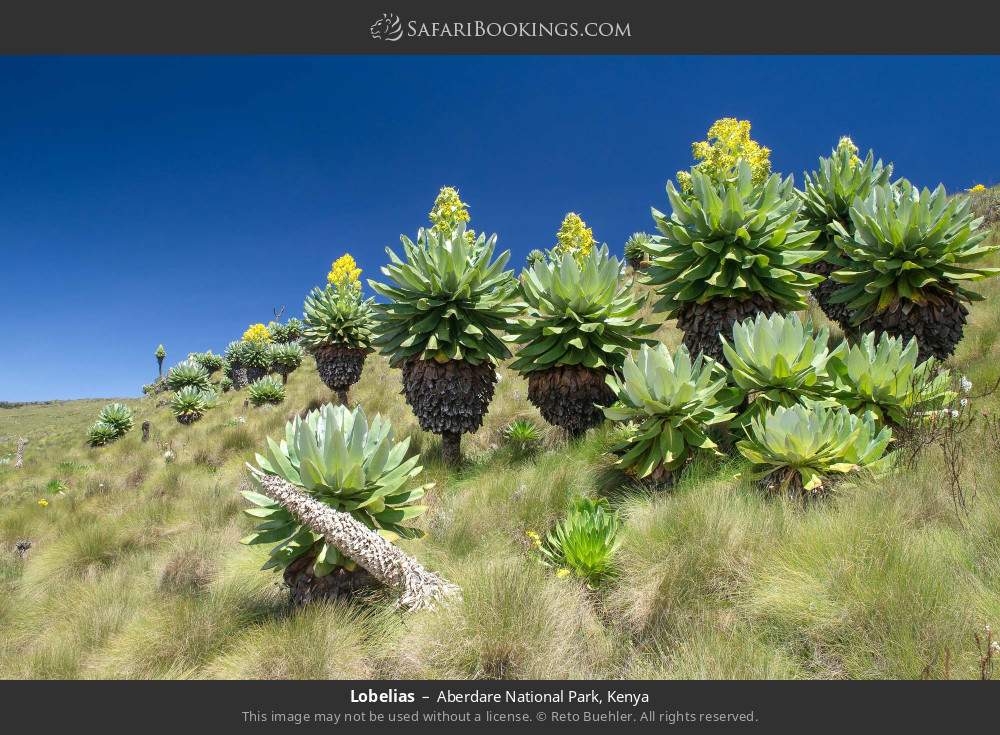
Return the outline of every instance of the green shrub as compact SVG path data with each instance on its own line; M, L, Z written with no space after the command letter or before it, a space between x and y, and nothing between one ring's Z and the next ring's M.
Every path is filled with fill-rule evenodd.
M998 275L1000 268L979 266L974 264L1000 249L1000 245L985 241L990 233L970 211L971 203L965 196L950 197L941 185L934 192L920 191L904 178L891 186L875 187L865 199L856 199L851 209L851 230L836 221L830 225L836 233L835 242L845 255L831 277L846 286L831 297L831 302L845 304L852 312L851 323L865 331L887 331L902 338L917 337L922 359L933 356L943 360L950 356L962 336L967 313L965 303L984 299L980 293L967 287L970 282Z
M538 545L545 563L560 570L565 570L583 579L589 587L596 588L611 571L613 558L620 544L621 522L616 512L612 511L604 499L594 500L583 498L576 501L566 517L555 526Z
M286 424L284 440L279 444L269 438L264 455L257 455L257 463L263 471L280 477L333 508L348 513L389 540L420 538L424 533L405 524L427 509L415 504L430 486L406 487L423 469L418 465L419 455L404 460L410 441L394 442L390 421L376 414L370 425L361 407L351 410L339 405L327 404L301 418L297 416ZM261 522L255 532L241 541L247 544L276 544L264 569L282 569L308 552L314 559L313 572L318 578L327 575L340 566L352 571L357 566L317 534L299 524L285 509L264 495L248 491L242 494L256 506L245 512Z
M258 407L267 404L278 404L284 401L285 397L285 390L283 384L279 380L272 376L265 376L250 384L248 388L248 398L253 405Z
M536 424L530 420L518 418L511 422L504 430L504 436L517 453L525 454L536 448L543 438L542 432Z
M267 370L271 369L271 344L260 340L252 340L244 342L242 356L242 365L243 367Z

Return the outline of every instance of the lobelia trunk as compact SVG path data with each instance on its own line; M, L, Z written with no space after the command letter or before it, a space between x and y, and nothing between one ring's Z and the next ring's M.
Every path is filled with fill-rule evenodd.
M251 475L260 491L280 504L304 525L323 536L326 540L380 582L400 592L399 606L411 610L431 607L447 598L460 594L459 587L423 567L419 562L348 514L336 510L303 493L280 477L266 474L255 468L250 468Z
M577 366L558 365L552 368L528 373L528 397L531 403L537 407L545 420L551 424L565 429L572 438L582 436L588 429L598 425L604 420L604 415L599 406L609 406L615 401L615 395L605 383L606 371Z
M444 462L450 466L458 466L461 462L461 434L453 432L444 432L442 435L442 455Z
M677 315L677 324L684 334L683 341L693 360L700 352L726 365L719 334L731 337L734 324L762 313L766 316L778 311L776 304L766 297L756 293L744 300L719 297L705 303L687 302Z
M149 437L150 433L150 423L148 420L143 422L141 426L142 430L142 443L148 442Z
M432 360L410 359L402 364L403 392L419 423L422 430L440 435L442 439L442 456L449 465L456 466L460 462L461 433L473 433L480 428L494 392L497 379L495 367L489 361L475 365L463 360L436 361Z
M859 334L874 330L877 340L883 331L906 342L915 337L919 347L918 362L933 357L943 361L951 356L963 335L968 309L956 299L943 298L937 303L931 302L920 304L906 300L900 300L862 322L856 328Z
M321 379L330 390L335 392L341 405L348 406L348 390L360 379L366 357L370 350L365 348L354 348L341 345L327 345L311 352L316 360L317 371Z

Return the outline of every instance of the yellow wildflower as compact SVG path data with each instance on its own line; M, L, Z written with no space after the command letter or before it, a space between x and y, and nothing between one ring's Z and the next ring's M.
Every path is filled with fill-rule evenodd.
M977 184L969 189L970 193L978 193L986 191L986 187L982 184Z
M245 341L253 341L266 343L271 341L271 336L269 331L265 325L261 323L250 325L244 333L242 339Z
M849 136L842 136L839 141L837 147L838 151L846 150L850 152L850 164L852 168L861 165L862 162L858 155L859 150L852 140Z
M40 507L44 508L48 506L49 505L49 501L43 498L38 500L37 503Z
M541 539L538 533L532 530L526 531L526 535L531 541L532 545L536 548L541 548L542 544Z
M432 224L431 231L436 233L443 232L449 232L462 223L468 223L471 218L467 204L461 200L458 190L453 187L446 186L441 188L428 215ZM467 228L465 232L465 237L468 244L474 244L476 238L475 231Z
M577 213L570 212L565 217L557 233L557 242L553 249L553 253L559 257L566 253L570 253L578 261L587 256L593 248L595 241L592 231Z
M738 160L743 159L750 165L753 184L763 183L771 174L770 149L760 145L750 138L751 122L744 120L738 120L734 118L723 118L715 122L708 130L707 140L693 142L692 147L692 155L698 163L694 166L718 183L730 177ZM681 171L676 174L684 192L690 192L692 186L690 172Z
M339 291L343 292L356 291L360 292L360 277L362 270L357 265L351 254L346 253L333 262L327 277L328 284Z
M560 578L568 576L570 574L570 570L566 568L561 568L556 571L556 576Z

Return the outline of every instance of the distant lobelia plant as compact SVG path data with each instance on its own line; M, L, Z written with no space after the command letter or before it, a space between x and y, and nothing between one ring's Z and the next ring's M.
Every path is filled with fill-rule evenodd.
M893 167L874 160L874 154L870 149L863 162L858 156L858 148L849 137L843 136L829 158L819 158L819 170L804 174L804 188L796 193L803 202L802 214L811 228L821 232L815 247L825 251L825 257L805 267L811 272L827 278L814 289L813 294L826 316L846 329L850 329L850 310L845 304L832 302L831 297L844 286L829 277L844 257L835 244L836 229L832 226L835 221L849 231L853 228L849 211L856 197L866 198L874 187L888 185Z
M786 316L776 313L767 318L762 314L734 325L731 345L723 336L722 341L724 355L730 366L732 381L747 395L748 407L737 422L744 425L750 418L777 406L789 407L804 401L833 406L833 387L828 371L828 363L847 349L843 342L832 353L828 346L828 331L825 327L816 332L811 322L803 323L795 312Z
M544 263L546 260L546 253L539 249L532 249L526 257L525 266L527 270L533 268L536 263Z
M170 405L171 410L178 422L184 425L189 425L201 419L207 411L215 405L216 397L211 391L200 389L194 386L188 386L177 391L171 400Z
M98 422L103 422L113 427L120 437L132 429L134 424L133 413L127 405L117 402L106 405L101 411L98 416Z
M209 372L197 362L189 360L178 364L171 368L167 375L166 382L170 390L178 391L186 387L194 387L200 390L208 390L211 385Z
M299 344L291 342L286 343L277 343L272 345L271 352L272 367L274 371L281 375L283 383L287 383L288 375L293 372L301 366L304 356L304 350Z
M369 423L362 409L327 404L285 424L285 437L280 443L268 438L266 451L256 457L257 465L267 474L276 475L322 503L350 515L390 541L419 538L424 534L409 523L426 509L417 503L432 484L414 486L413 481L420 473L419 455L406 459L409 439L395 442L390 422L378 415ZM346 595L370 583L367 573L323 536L304 526L278 503L257 492L242 493L255 507L245 511L261 523L242 543L274 545L264 569L281 569L294 601L300 604L316 599L328 599Z
M380 269L391 283L369 281L370 287L390 301L377 307L375 345L389 358L390 366L402 369L404 394L423 430L441 435L444 461L453 465L460 463L461 434L478 430L494 393L497 361L511 356L502 339L510 319L521 309L514 300L517 283L511 271L504 270L510 254L506 251L493 261L497 237L480 234L470 247L463 221L450 230L420 229L415 243L402 235L404 261L387 247L390 263Z
M162 368L163 362L166 356L166 352L163 345L159 344L153 355L157 358L158 368L158 374L161 379L162 377Z
M224 374L229 377L235 389L240 390L246 387L250 381L248 375L246 361L249 350L249 343L241 340L230 342L224 353L224 359L226 363L224 367Z
M614 402L614 394L604 381L613 369L619 368L630 350L653 341L645 336L656 330L657 324L643 324L641 312L645 298L636 298L628 284L620 279L620 261L608 254L607 246L600 246L578 260L568 251L557 260L539 263L522 274L521 290L528 307L525 315L509 328L521 346L511 367L528 378L528 397L548 422L578 436L603 420L602 407Z
M576 500L567 515L537 544L545 563L563 573L570 573L582 579L590 589L596 589L612 571L614 556L620 546L621 522L616 511L611 510L605 499L594 500L587 498L581 498Z
M604 409L605 415L612 420L629 422L625 433L611 451L619 455L617 466L639 479L648 479L655 483L669 481L697 452L720 453L709 434L711 428L723 424L734 416L732 409L742 395L728 387L725 370L710 358L700 355L692 361L686 348L681 344L672 356L663 343L653 348L644 345L637 354L626 359L621 372L623 377L610 376L608 382L618 402Z
M836 222L831 225L836 233L835 244L846 254L840 268L831 274L836 281L847 285L830 298L832 303L843 303L852 311L851 325L861 331L887 332L905 340L916 337L920 350L919 359L950 357L962 336L968 311L964 304L984 298L964 284L997 275L1000 268L974 266L975 262L1000 249L1000 244L985 244L989 232L973 214L968 196L949 196L942 185L933 192L919 190L903 178L893 186L876 186L865 199L856 199L851 208L851 230Z
M805 406L798 404L788 408L780 406L751 420L748 430L748 438L737 442L738 451L753 464L752 479L761 480L770 491L798 496L817 495L831 490L837 479L863 468L876 472L883 470L887 465L886 449L892 437L891 428L879 429L875 416L869 413L857 418L845 406L835 410L820 406Z
M297 343L302 336L304 328L303 322L296 318L290 318L285 324L275 321L270 322L267 327L274 343L279 344Z
M127 405L118 402L109 404L102 408L95 423L88 432L87 437L88 444L93 447L104 446L113 442L120 438L133 428L134 422L133 412Z
M333 263L327 278L328 284L325 289L314 288L306 298L304 306L305 325L301 343L315 358L319 375L329 389L336 392L340 403L347 405L349 388L360 379L367 354L371 351L374 299L363 299L360 279L361 269L357 267L353 257L346 253Z
M99 447L107 445L116 440L120 436L115 428L109 424L98 421L88 430L87 439L88 444L93 447Z
M647 247L652 238L651 234L644 232L635 232L626 241L624 247L624 258L634 271L638 271L642 268L644 263L648 256Z
M192 353L188 358L206 370L210 376L216 372L222 370L224 363L223 356L214 354L211 350L200 353Z
M736 164L735 178L719 183L695 167L691 173L691 196L684 196L669 182L666 190L674 211L669 217L654 209L653 216L660 233L648 244L651 265L645 270L644 283L654 287L659 298L653 308L676 318L691 355L702 353L720 361L724 358L719 335L730 333L734 323L756 315L805 309L807 292L822 280L822 276L806 272L804 266L820 258L824 251L809 248L820 232L808 229L799 212L801 203L794 193L792 177L783 180L776 174L755 185L753 169L742 159Z
M248 398L253 405L258 407L268 404L276 405L284 401L285 397L285 391L283 383L273 376L265 376L252 383L248 387Z
M248 384L260 379L266 375L272 368L272 361L271 356L272 344L268 341L259 339L245 341L243 350L241 354L242 364L246 372Z

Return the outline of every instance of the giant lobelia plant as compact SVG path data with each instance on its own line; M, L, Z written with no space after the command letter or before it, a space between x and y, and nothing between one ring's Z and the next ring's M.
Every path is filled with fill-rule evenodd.
M776 174L755 186L750 165L741 159L736 166L734 178L718 183L696 168L691 170L691 196L683 196L670 181L666 188L673 210L669 217L653 208L653 216L659 232L647 246L652 261L645 273L645 283L654 287L659 298L653 308L677 319L686 345L693 355L703 353L721 362L723 355L719 336L730 332L734 323L760 313L787 312L806 308L806 295L823 277L807 272L804 267L824 255L822 251L810 249L819 231L809 230L800 215L800 202L794 194L792 177L783 180Z
M324 289L314 288L304 302L304 328L300 343L314 356L319 375L328 388L337 393L340 403L347 405L349 388L360 380L366 356L371 350L374 322L374 299L363 299L360 281L361 270L349 254L345 254L335 261L327 278L328 284Z
M417 503L432 484L414 485L413 481L422 470L417 456L406 459L409 440L395 442L390 422L377 415L369 422L362 409L328 404L286 423L284 439L278 442L268 438L266 452L255 456L259 470L251 475L261 490L261 474L278 477L319 503L350 516L388 541L419 538L424 534L410 523L426 509ZM341 551L351 545L327 538L271 495L248 490L242 494L255 506L245 512L260 522L253 533L241 540L246 544L269 544L274 545L263 568L280 570L296 604L348 595L372 583L367 570Z
M710 436L711 429L725 423L735 415L731 410L741 397L740 393L728 387L726 371L708 356L698 355L693 361L683 344L672 355L663 343L654 348L644 345L637 354L626 358L620 376L609 376L608 381L618 401L603 411L609 419L630 422L628 431L622 441L611 450L619 456L617 465L630 475L657 483L669 481L698 452L719 455L717 446Z
M420 229L416 243L402 235L403 260L387 247L390 263L380 269L390 282L368 281L373 290L390 300L377 306L375 345L389 358L390 366L402 369L404 394L422 429L441 435L444 460L450 464L459 463L461 434L474 432L481 426L496 384L496 362L511 355L502 339L509 320L521 310L514 297L518 285L511 271L503 270L510 256L507 250L493 260L497 235L487 238L481 233L470 246L463 221L448 229Z
M644 337L656 330L657 325L643 323L641 310L645 302L643 297L637 298L621 277L621 262L609 255L607 246L601 246L580 257L569 251L553 261L539 262L522 274L521 290L527 306L526 315L511 328L521 346L511 367L528 378L528 397L549 423L564 428L572 435L579 435L603 420L602 406L609 406L616 398L604 380L612 371L620 367L629 351L654 340Z
M835 280L846 285L831 298L832 302L845 304L852 314L851 325L861 332L889 333L906 341L915 337L919 346L919 360L948 358L962 338L968 310L964 304L984 298L965 284L999 274L1000 268L979 267L973 263L1000 249L1000 244L985 243L989 232L973 214L968 196L950 197L941 185L935 191L919 190L903 178L893 186L875 187L865 199L856 198L851 208L851 230L835 221L836 244L846 255L840 268L831 274Z
M846 329L850 328L850 310L845 303L832 302L832 296L844 286L829 276L845 256L835 245L836 230L832 226L835 221L850 232L853 227L850 216L850 208L857 197L866 198L874 187L888 185L893 167L875 159L871 150L862 161L858 156L858 149L849 137L843 136L828 158L819 158L819 168L811 173L805 173L803 190L796 192L803 204L802 213L811 228L821 232L816 244L826 255L806 268L827 278L814 289L813 294L826 316Z

